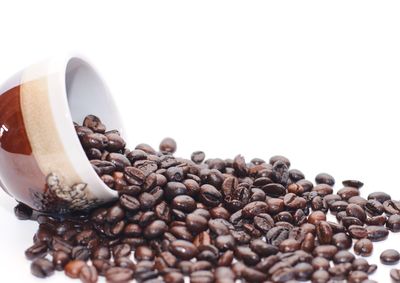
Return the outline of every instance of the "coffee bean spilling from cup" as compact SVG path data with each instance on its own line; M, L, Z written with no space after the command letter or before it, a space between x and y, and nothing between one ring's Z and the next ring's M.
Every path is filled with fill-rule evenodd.
M290 168L290 161L282 156L272 156L268 162L256 157L248 163L240 154L233 159L206 159L203 151L193 152L190 160L173 156L178 146L172 138L162 140L158 151L146 144L140 144L130 151L117 130L108 131L99 118L88 114L82 125L74 124L77 134L93 168L107 186L119 194L119 200L89 212L71 215L49 216L34 212L23 204L16 205L15 212L19 219L35 219L39 224L32 246L25 251L26 257L32 261L31 272L38 277L48 277L56 271L64 271L68 277L77 278L86 283L98 282L98 276L104 276L107 282L127 282L134 279L138 282L156 282L179 283L188 277L191 282L210 282L227 283L242 280L248 282L284 282L292 280L318 282L327 282L331 280L346 280L350 282L374 282L367 277L376 271L377 267L363 258L373 254L373 242L386 240L389 231L400 232L400 203L383 192L372 193L366 198L359 196L363 183L357 180L343 180L343 187L334 194L335 179L327 173L317 174L315 186L300 170ZM382 264L397 264L400 254L395 250L386 250L380 256ZM400 282L400 270L394 268L389 275L396 282ZM326 221L327 211L336 216L337 222Z

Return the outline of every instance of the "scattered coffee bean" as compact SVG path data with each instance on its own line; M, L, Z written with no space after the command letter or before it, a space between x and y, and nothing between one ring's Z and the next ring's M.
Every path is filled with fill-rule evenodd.
M388 265L393 265L398 263L400 259L400 253L397 251L393 249L390 249L383 251L380 256L380 259L383 264Z
M50 276L54 270L64 270L67 276L89 283L97 282L99 276L104 276L107 282L127 282L133 279L149 283L163 282L183 283L186 275L193 282L233 283L237 280L251 282L291 282L297 281L326 282L341 281L369 283L368 276L376 270L377 266L355 256L350 250L354 238L354 254L369 257L373 251L373 242L385 240L390 231L400 232L400 201L394 200L384 192L371 193L367 198L360 196L362 181L348 179L342 182L344 187L334 193L335 178L327 173L318 174L313 185L300 170L290 168L290 160L282 156L272 156L268 162L256 157L248 163L241 154L232 159L206 159L203 151L193 152L189 160L173 156L178 147L173 139L167 138L160 143L158 153L148 144L140 144L130 151L119 131L109 131L97 116L88 115L81 126L75 123L76 133L94 170L108 187L118 193L118 200L100 207L92 211L60 216L43 215L22 204L15 206L15 214L20 220L36 219L40 226L34 237L34 244L26 250L26 257L32 261L32 273L40 278ZM381 254L381 263L394 264L399 261L400 255L393 249ZM394 268L391 273L392 280L398 282L400 272ZM337 222L327 221L329 211L336 216ZM46 260L45 256L51 257L52 261Z

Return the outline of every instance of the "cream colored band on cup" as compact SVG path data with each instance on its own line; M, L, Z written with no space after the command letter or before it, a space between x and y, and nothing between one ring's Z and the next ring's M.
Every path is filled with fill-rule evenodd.
M21 105L21 109L26 130L34 156L42 173L46 176L53 173L63 177L63 183L69 186L82 181L75 171L67 155L59 136L53 117L48 94L48 79L52 79L52 74L48 74L48 77L37 77L47 73L44 66L37 64L25 70L22 75L20 91Z

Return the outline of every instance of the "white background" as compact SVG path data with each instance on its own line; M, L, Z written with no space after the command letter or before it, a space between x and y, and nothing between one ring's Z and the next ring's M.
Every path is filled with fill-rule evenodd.
M398 100L400 93L400 3L396 1L142 1L13 1L0 2L0 81L5 80L16 71L36 61L55 54L70 51L82 53L97 66L113 92L128 130L131 143L147 142L155 147L164 136L173 136L178 142L178 155L188 157L192 151L202 149L211 157L232 157L239 153L243 154L249 159L258 156L266 159L275 154L282 154L290 158L294 167L301 169L310 180L322 170L333 174L338 181L348 178L357 178L365 182L362 192L365 196L372 191L383 190L400 199L399 171L400 149L399 121L400 115ZM31 276L28 262L24 258L23 252L30 244L36 227L35 223L17 221L12 211L15 202L5 194L0 192L0 270L3 282L44 282ZM390 240L375 246L376 250L370 261L376 264L381 249L398 246L400 235L391 235ZM380 282L389 282L389 268L380 266L378 272L372 278ZM59 274L48 281L70 282Z

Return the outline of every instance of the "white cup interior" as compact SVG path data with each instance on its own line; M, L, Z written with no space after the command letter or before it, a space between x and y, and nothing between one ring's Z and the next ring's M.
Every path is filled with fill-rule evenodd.
M75 122L81 124L86 115L91 114L98 116L104 123L108 129L118 129L123 135L123 126L110 92L104 82L93 68L86 62L78 58L71 58L67 65L65 77L67 96L69 106L72 118Z

